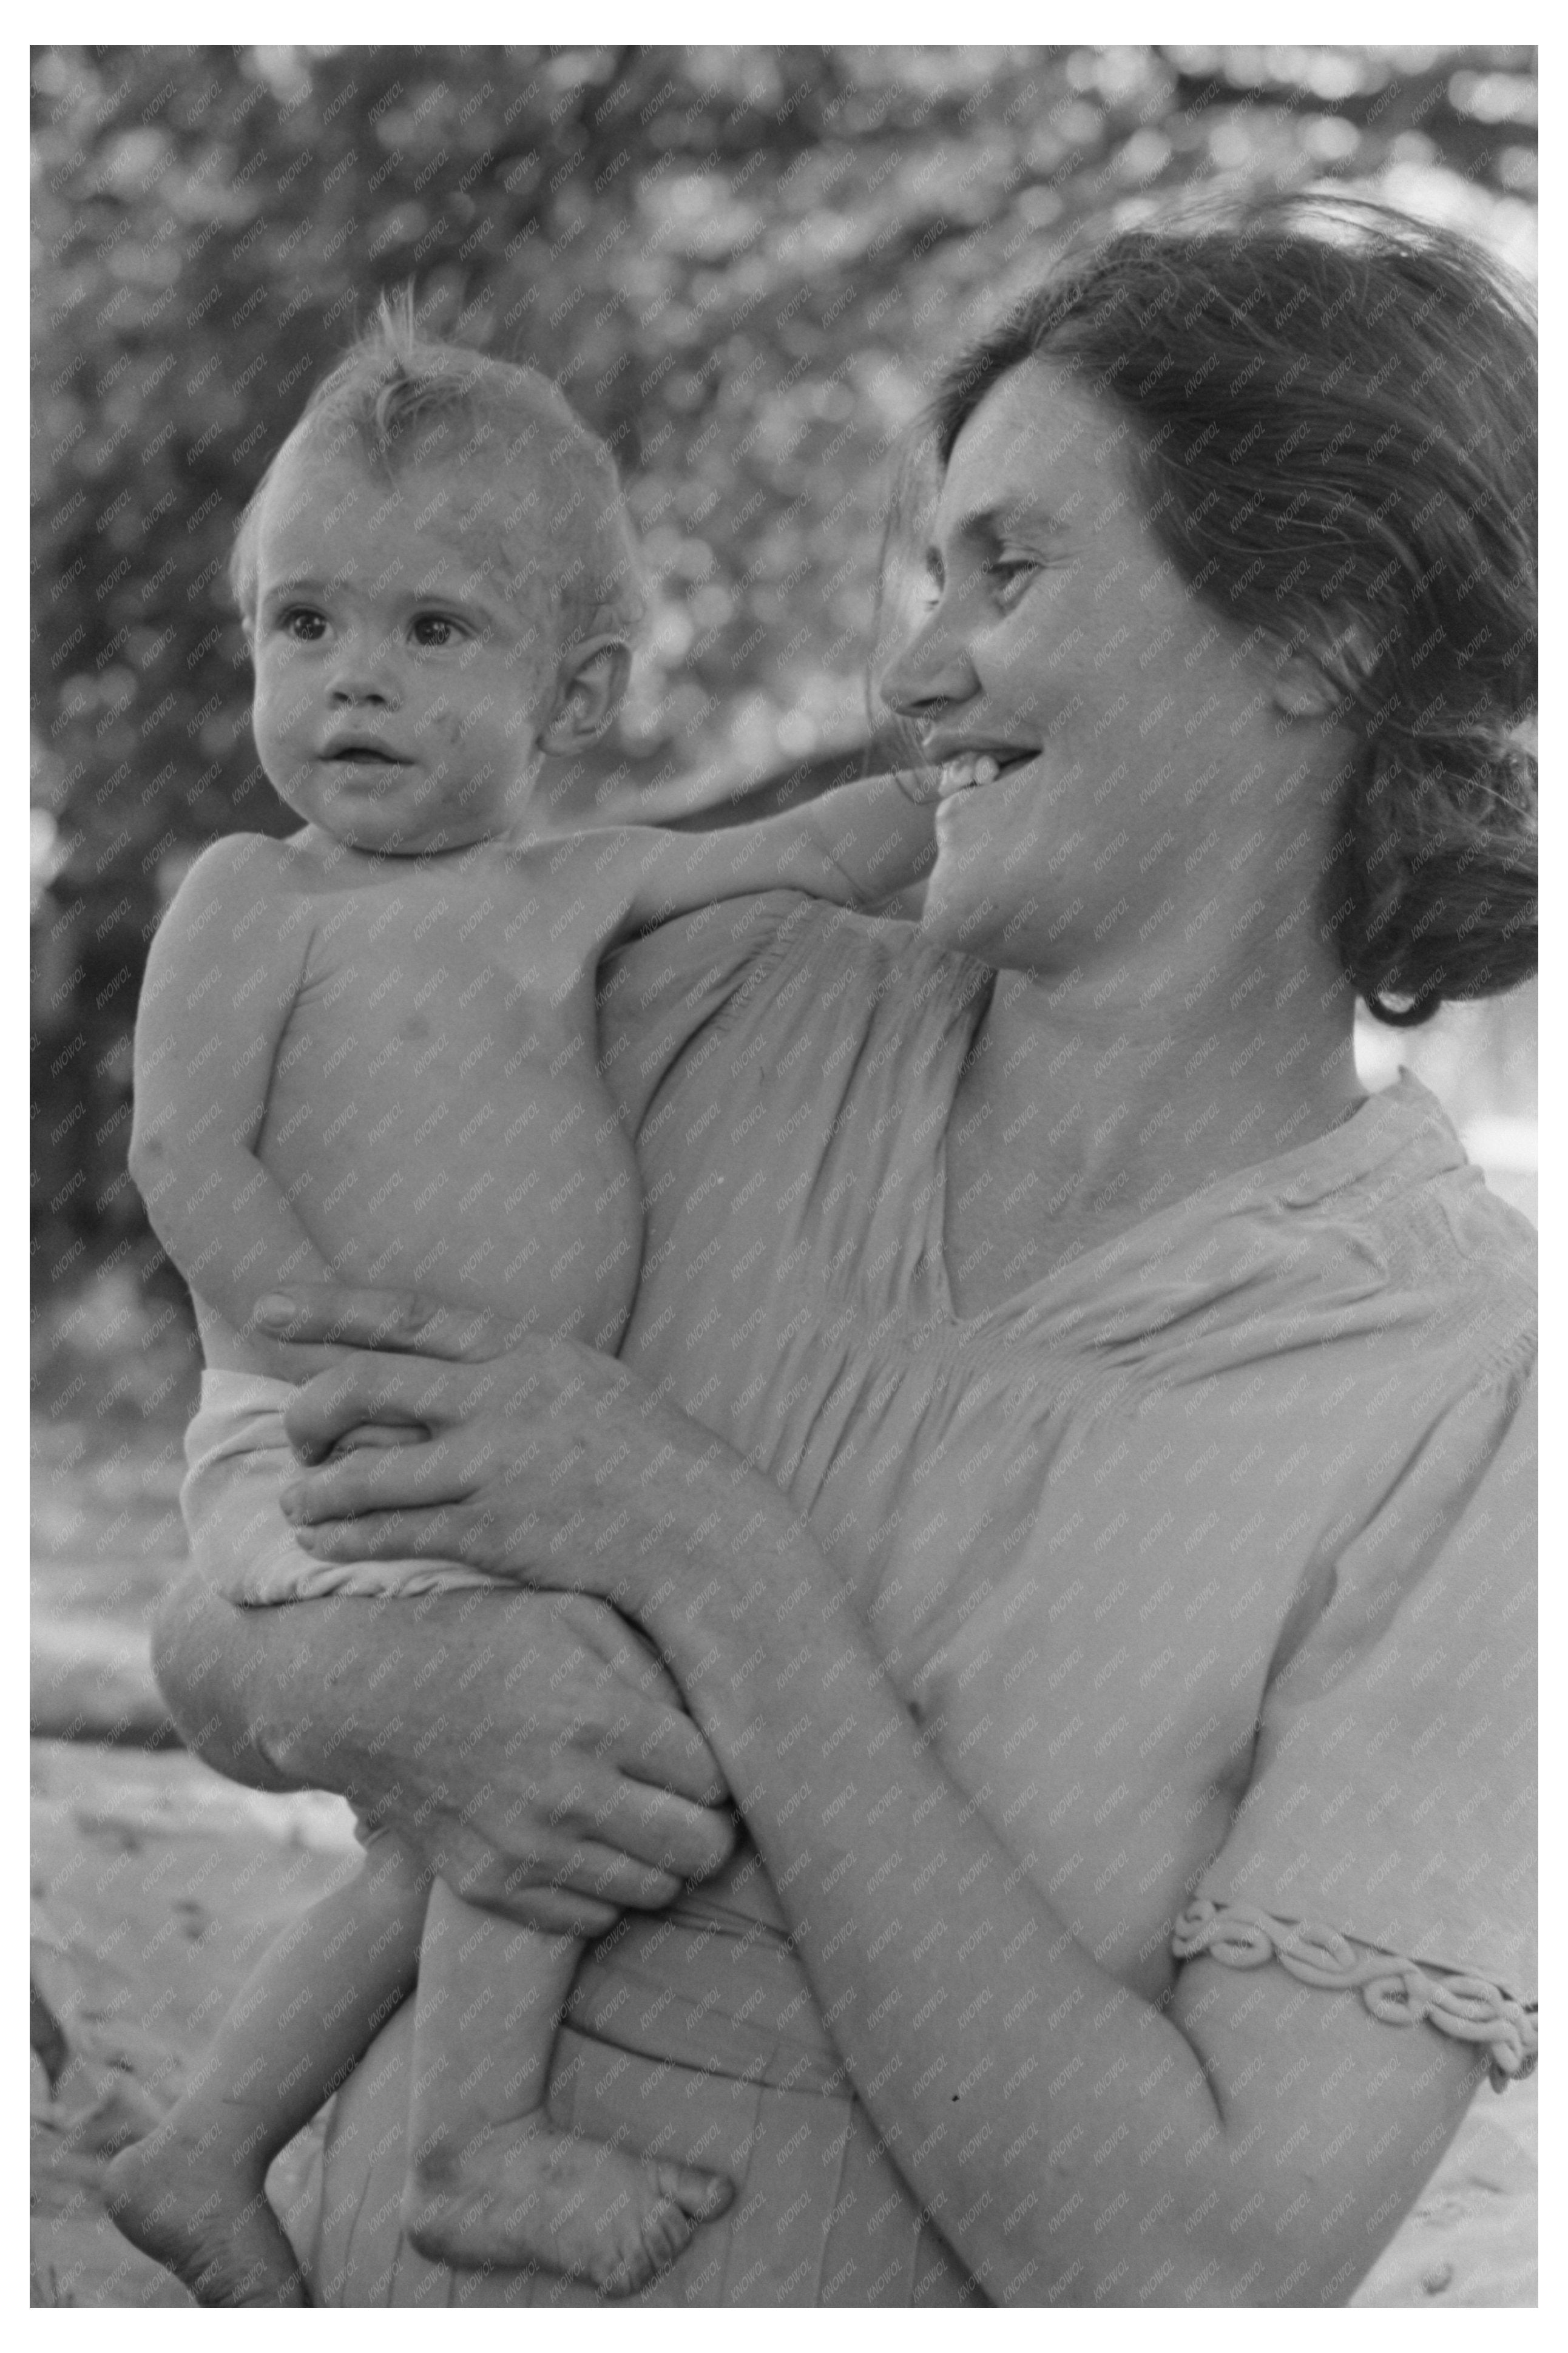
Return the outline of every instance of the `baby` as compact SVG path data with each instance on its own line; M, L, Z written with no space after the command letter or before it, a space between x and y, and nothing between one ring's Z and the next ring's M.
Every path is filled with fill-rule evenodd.
M245 1606L487 1586L482 1574L430 1560L323 1565L298 1547L277 1499L295 1470L281 1422L292 1388L341 1353L266 1338L252 1319L269 1290L314 1280L403 1286L613 1352L639 1281L642 1218L636 1164L596 1066L595 970L612 943L653 921L732 893L791 886L844 902L889 895L930 863L931 812L906 779L871 779L776 819L702 837L630 827L549 838L529 834L530 804L544 754L574 754L604 731L623 693L641 606L635 547L609 454L536 373L425 340L384 304L379 327L324 382L270 466L239 526L233 571L255 669L254 732L264 771L303 827L284 841L240 834L210 846L185 880L152 950L139 1016L132 1166L155 1229L192 1288L207 1363L183 1499L194 1552L222 1593ZM159 2130L116 2159L108 2186L118 2225L210 2304L304 2304L295 2256L263 2195L267 2167L366 2049L381 2021L418 1979L404 2222L417 2248L450 2264L539 2264L625 2295L665 2266L733 2194L723 2177L559 2132L545 2110L555 2022L570 1990L578 1945L471 1910L390 1834L367 1832L365 1866L274 1945L221 2027L208 2059ZM416 1432L365 1429L354 1443L397 1443ZM679 1694L650 1653L647 1673L677 1705Z

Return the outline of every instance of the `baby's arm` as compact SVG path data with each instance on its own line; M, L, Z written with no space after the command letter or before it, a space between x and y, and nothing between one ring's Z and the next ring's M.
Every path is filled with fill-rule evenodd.
M340 1351L267 1340L246 1331L260 1296L284 1284L331 1281L335 1271L310 1238L289 1199L255 1155L278 1049L303 974L310 924L291 913L281 844L249 835L225 838L203 853L185 880L152 946L141 998L135 1034L134 1106L129 1164L155 1230L193 1291L227 1320L280 1377L299 1380L340 1360Z
M719 899L778 888L796 889L844 904L880 902L927 874L934 860L934 799L921 798L916 771L878 775L840 787L778 816L703 835L627 828L627 870L634 879L624 926L630 930L701 907Z
M842 878L841 888L825 894L839 898L846 887L853 902L874 904L926 877L935 860L935 809L934 772L906 770L876 775L840 786L775 820L764 820L736 830L753 837L753 855L767 857L776 838L783 844L785 826L791 821L805 841L800 854L809 858L813 851L827 859Z

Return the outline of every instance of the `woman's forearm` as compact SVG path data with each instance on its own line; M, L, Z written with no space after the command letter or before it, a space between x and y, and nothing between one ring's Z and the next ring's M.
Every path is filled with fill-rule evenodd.
M389 1548L444 1549L501 1576L597 1593L641 1622L674 1672L778 1886L826 2021L905 2177L995 2300L1092 2299L1125 2262L1094 2223L1135 2193L1150 2213L1140 2244L1183 2285L1208 2268L1239 2282L1248 2251L1227 2235L1214 2165L1221 2116L1195 2050L1177 2027L1097 1967L933 1754L887 1679L839 1580L774 1483L607 1360L567 1344L532 1344L452 1374L438 1396L422 1364L345 1372L293 1409L294 1436L315 1454L374 1404L423 1384L427 1417L442 1433L429 1447L320 1463L285 1493L307 1546L323 1558L366 1558Z
M667 1660L772 1873L829 2028L901 2171L991 2296L1000 2301L1334 2302L1361 2276L1456 2129L1482 2068L1467 2042L1425 2031L1394 2036L1350 1993L1311 1994L1283 1968L1240 1972L1213 1957L1187 1962L1158 2008L1101 1969L1035 1883L1039 1864L1004 1813L996 1831L949 1776L893 1687L837 1577L773 1482L609 1360L575 1344L529 1339L461 1361L471 1334L434 1383L427 1359L393 1354L313 1382L290 1409L290 1430L307 1467L284 1497L305 1545L322 1559L455 1556L497 1577L606 1599L643 1625ZM415 1402L432 1433L426 1444L336 1458L334 1444L370 1413ZM334 1328L381 1329L387 1303L370 1294L330 1303ZM445 1329L444 1310L400 1302L403 1337Z
M595 1603L535 1593L453 1593L421 1602L329 1599L270 1608L238 1609L211 1593L195 1571L164 1601L155 1631L155 1665L168 1701L193 1749L219 1772L263 1789L323 1787L386 1819L450 1884L474 1901L548 1933L597 1936L612 1925L618 1907L662 1908L683 1881L715 1871L734 1847L733 1820L710 1748L672 1695L646 1687L646 1656L617 1615Z
M372 1684L379 1651L390 1641L394 1658L406 1634L386 1614L352 1602L321 1601L305 1608L241 1609L218 1597L194 1569L162 1601L154 1630L154 1665L161 1688L188 1746L218 1772L260 1789L282 1790L312 1786L353 1791L348 1781L357 1727L356 1685Z
M912 2189L996 2302L1093 2301L1126 2274L1127 2233L1105 2229L1105 2219L1137 2196L1139 2269L1164 2276L1171 2302L1219 2259L1213 2302L1241 2275L1253 2249L1224 2226L1234 2203L1220 2114L1195 2051L1176 2027L1096 1966L922 1739L821 1556L805 1537L775 1552L743 1606L726 1598L693 1609L668 1594L647 1617L726 1772L795 1932L800 1956L853 2082Z

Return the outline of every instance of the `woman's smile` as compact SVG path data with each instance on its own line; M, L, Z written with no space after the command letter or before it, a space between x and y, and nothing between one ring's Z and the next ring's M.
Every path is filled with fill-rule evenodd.
M1261 901L1275 923L1300 898L1298 870L1282 879L1276 861L1305 814L1300 745L1281 736L1268 666L1179 581L1148 513L1148 499L1098 400L1066 370L1042 357L1014 370L991 390L959 432L944 476L925 557L935 602L883 683L885 700L920 728L927 757L938 768L938 855L921 919L927 937L1017 968L1096 968L1135 996L1173 959L1207 965L1209 928L1223 901L1240 958L1253 958L1251 910ZM1247 849L1233 864L1220 848L1240 838ZM943 857L945 844L962 841L962 862Z
M1004 772L1032 762L1039 754L1033 753L999 753L989 750L979 752L959 752L942 760L938 779L938 797L944 801L994 784Z

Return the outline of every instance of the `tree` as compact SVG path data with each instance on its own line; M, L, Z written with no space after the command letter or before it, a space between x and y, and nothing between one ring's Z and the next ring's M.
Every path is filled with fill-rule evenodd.
M38 880L34 924L35 1253L58 1279L91 1251L143 1246L140 1206L124 1173L131 1021L148 937L189 856L217 831L286 828L249 742L245 649L221 591L232 525L268 458L379 290L411 280L431 327L546 368L618 453L641 528L656 595L648 641L622 725L601 757L550 779L563 814L610 791L688 778L694 804L793 769L800 791L853 756L869 733L863 679L889 453L948 353L1079 237L1160 209L1197 183L1250 187L1370 177L1521 249L1532 224L1534 86L1531 49L796 48L46 48L35 53L34 790Z

